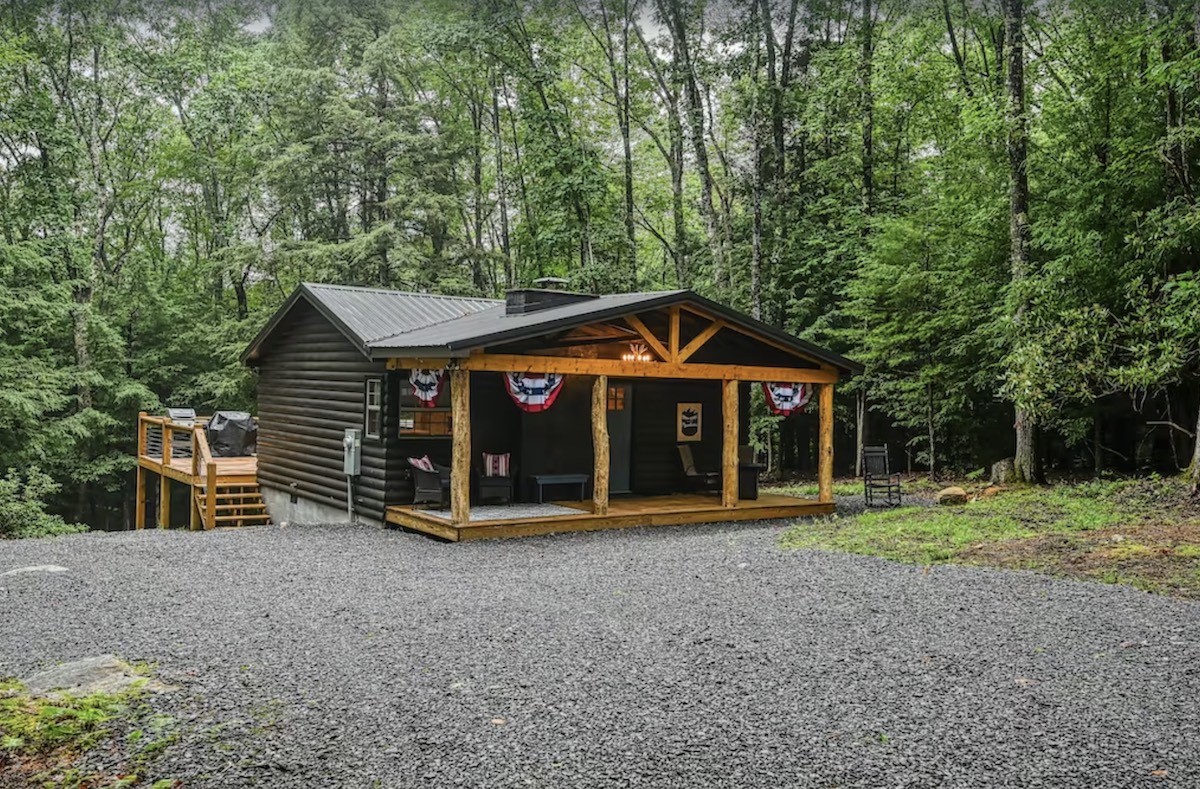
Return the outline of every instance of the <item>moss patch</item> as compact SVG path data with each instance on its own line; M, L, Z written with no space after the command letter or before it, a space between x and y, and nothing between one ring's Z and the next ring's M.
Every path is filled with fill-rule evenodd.
M152 786L156 789L177 785L172 779L157 781L152 785L142 780L142 772L153 758L176 739L172 720L168 716L154 715L142 701L143 690L135 689L116 695L99 693L83 696L57 694L52 698L32 695L16 680L3 678L0 682L0 785L20 785L68 788ZM100 749L122 751L124 768L119 772L93 770L87 766L87 754ZM148 728L133 728L148 722Z

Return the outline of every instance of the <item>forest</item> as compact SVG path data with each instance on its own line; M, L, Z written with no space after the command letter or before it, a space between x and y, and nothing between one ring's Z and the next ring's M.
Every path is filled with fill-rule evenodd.
M0 12L0 478L0 521L19 508L40 508L99 529L130 525L134 429L138 410L254 408L254 375L237 361L244 346L301 280L487 296L552 275L588 292L689 288L864 362L867 372L839 387L839 470L851 474L856 442L903 446L908 467L935 475L967 474L1010 455L1019 481L1040 482L1047 474L1152 473L1200 475L1196 437L1200 418L1200 209L1200 9L1180 0L480 0L10 1ZM811 429L803 416L783 421L757 414L756 439L781 473L811 471Z

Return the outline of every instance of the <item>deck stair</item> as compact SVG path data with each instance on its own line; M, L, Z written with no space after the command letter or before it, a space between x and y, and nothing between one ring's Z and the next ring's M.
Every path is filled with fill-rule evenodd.
M255 483L217 484L210 517L206 487L198 483L194 487L195 503L204 529L222 526L270 525L270 516L256 481Z

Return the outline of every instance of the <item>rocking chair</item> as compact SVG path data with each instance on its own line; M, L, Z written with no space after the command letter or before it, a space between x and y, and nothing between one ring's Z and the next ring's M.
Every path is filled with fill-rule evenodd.
M890 473L887 445L863 448L862 456L865 502L868 507L875 506L876 495L880 492L884 494L883 506L900 506L902 498L899 473Z
M688 444L678 444L677 447L688 487L693 490L715 490L720 489L722 482L722 476L719 471L711 472L702 472L697 470L692 451L692 447Z

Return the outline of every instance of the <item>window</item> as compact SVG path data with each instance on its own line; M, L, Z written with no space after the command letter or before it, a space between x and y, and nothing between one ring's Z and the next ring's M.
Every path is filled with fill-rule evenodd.
M621 411L625 409L625 387L621 386L612 387L611 385L608 389L607 404L607 410L612 411Z
M432 408L422 405L413 392L405 376L405 382L399 386L399 406L398 433L400 437L449 438L452 434L452 422L451 409L447 406L438 405ZM449 386L447 382L438 399L439 403L449 402Z
M383 394L382 379L375 378L366 380L364 433L366 437L379 439L382 435L382 408Z

